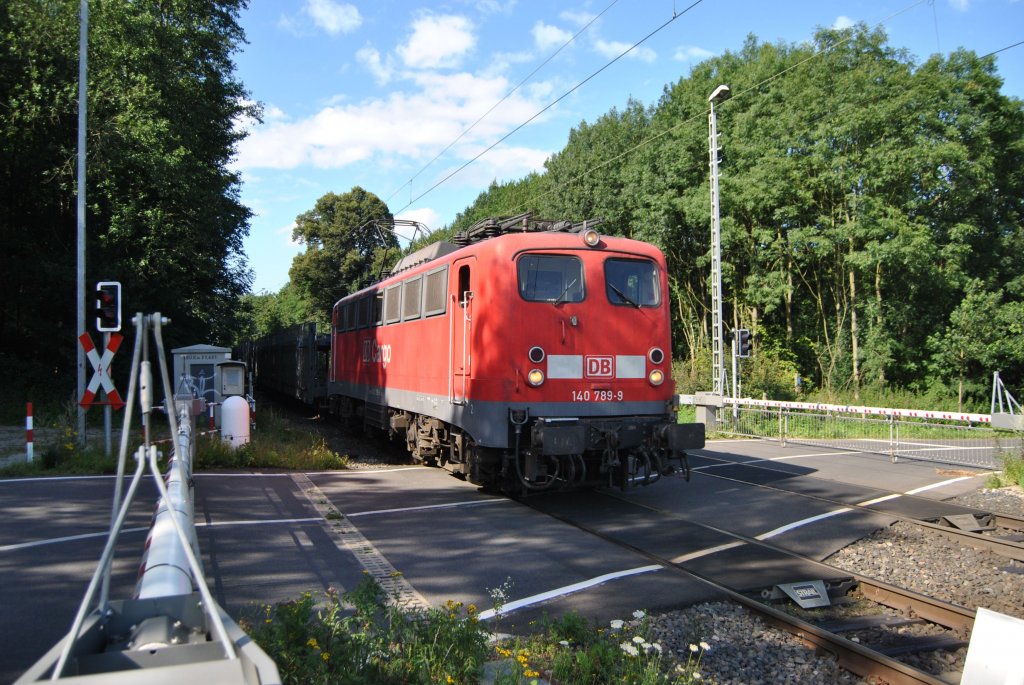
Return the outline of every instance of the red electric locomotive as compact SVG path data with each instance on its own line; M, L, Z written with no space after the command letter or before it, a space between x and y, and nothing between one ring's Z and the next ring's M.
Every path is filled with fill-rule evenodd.
M389 278L340 300L334 308L328 394L331 411L403 436L415 460L441 466L477 484L513 492L611 484L624 488L648 484L679 470L689 477L685 450L704 446L703 424L677 424L671 375L669 302L665 259L650 243L600 235L591 225L536 221L524 216L481 222L449 243L437 243L403 259Z

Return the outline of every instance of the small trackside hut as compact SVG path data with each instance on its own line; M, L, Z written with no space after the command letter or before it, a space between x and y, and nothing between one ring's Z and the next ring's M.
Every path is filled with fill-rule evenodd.
M516 493L575 487L646 485L675 472L690 475L685 450L704 446L703 424L678 424L671 372L668 291L665 258L656 247L640 241L599 235L592 223L538 221L526 214L508 219L483 221L448 243L437 243L406 257L386 279L340 300L333 309L327 396L332 413L403 437L416 461L440 466L477 484Z

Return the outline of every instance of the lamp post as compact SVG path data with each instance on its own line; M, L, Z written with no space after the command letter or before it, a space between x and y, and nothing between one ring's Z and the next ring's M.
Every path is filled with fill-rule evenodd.
M710 103L709 124L709 149L711 221L712 277L712 310L713 322L712 326L713 348L713 393L720 396L724 395L724 378L725 374L723 344L721 261L721 244L719 210L719 194L718 173L719 151L715 104L729 98L730 88L724 84L717 87L708 98Z

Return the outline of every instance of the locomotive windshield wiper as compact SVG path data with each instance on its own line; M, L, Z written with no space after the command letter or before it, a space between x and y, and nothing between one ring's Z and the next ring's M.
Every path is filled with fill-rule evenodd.
M561 303L562 299L567 293L576 283L578 279L573 279L565 288L558 297L553 300L552 304L557 305Z
M607 286L611 289L625 302L631 305L635 308L639 309L641 306L626 295L612 283L607 283Z

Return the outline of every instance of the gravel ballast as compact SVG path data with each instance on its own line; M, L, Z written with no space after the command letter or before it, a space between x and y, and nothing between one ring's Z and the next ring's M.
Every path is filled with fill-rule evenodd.
M836 552L825 563L971 609L981 607L1024 619L1024 565L989 552L962 546L945 537L910 524L896 523ZM831 655L816 655L795 636L767 625L740 606L725 601L698 605L651 618L653 637L685 664L692 645L704 640L711 648L702 654L700 665L701 682L719 685L752 685L776 683L851 684L868 682L839 667ZM951 500L957 504L1010 515L1024 516L1024 490L1018 487L974 492ZM951 652L933 652L907 661L938 676L949 678L963 668L967 648Z

